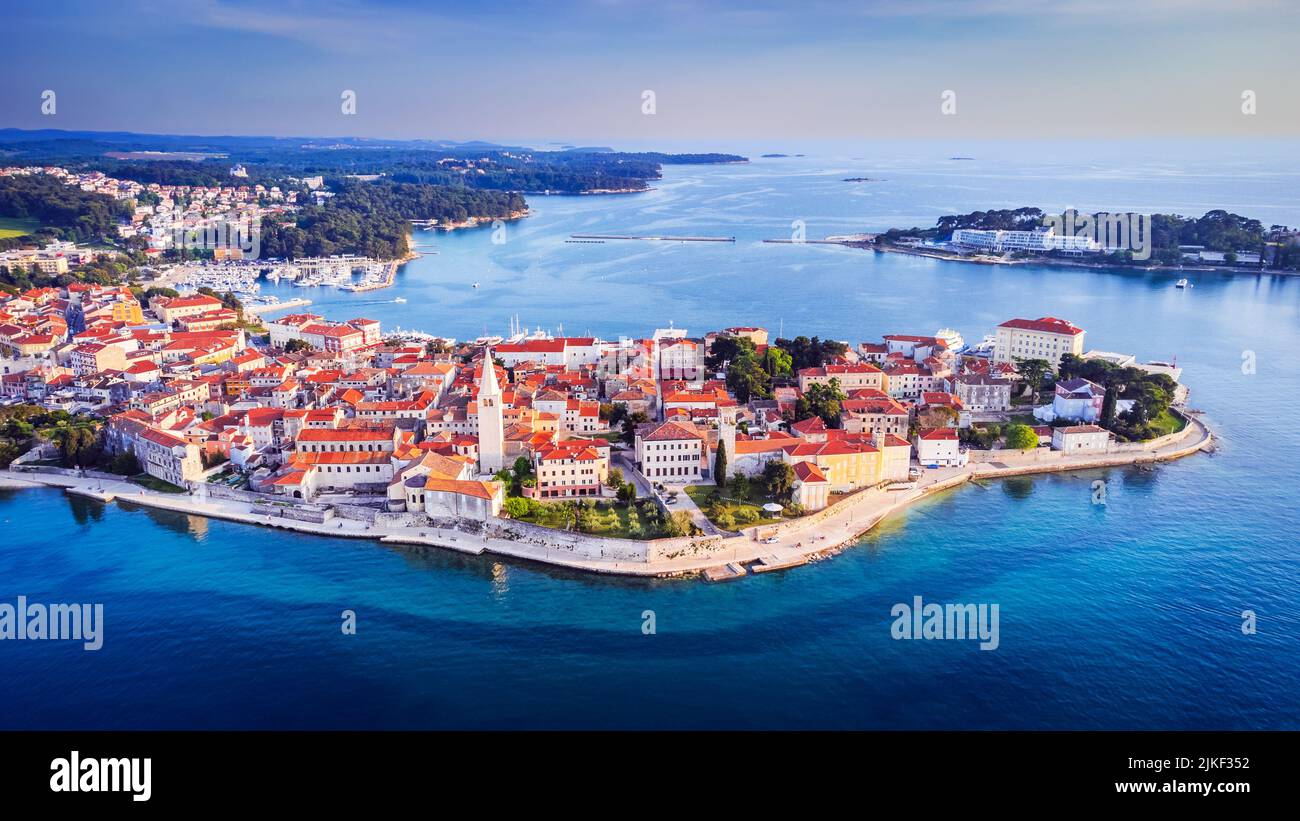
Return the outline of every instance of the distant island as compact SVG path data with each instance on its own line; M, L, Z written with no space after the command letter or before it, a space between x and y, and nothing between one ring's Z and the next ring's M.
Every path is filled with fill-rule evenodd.
M804 157L804 154L799 154L791 155L780 153L769 153L760 155L763 158L786 158L793 157L797 158Z
M1149 237L1130 236L1127 247L1120 247L1103 236L1096 241L1091 232L1055 233L1047 227L1057 218L1034 206L942 216L932 228L893 228L856 244L863 247L972 262L1034 262L1063 265L1109 267L1117 266L1156 267L1230 267L1257 270L1300 271L1300 232L1283 225L1265 226L1257 220L1217 208L1197 217L1166 214L1140 215L1149 227ZM1107 220L1130 215L1070 214L1077 226L1090 219L1092 225L1104 225Z
M849 178L845 178L841 181L846 182L874 182L879 180L875 178L865 177L853 177Z

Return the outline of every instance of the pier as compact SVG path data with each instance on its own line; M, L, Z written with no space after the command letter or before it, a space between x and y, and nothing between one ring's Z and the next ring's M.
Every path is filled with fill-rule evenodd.
M244 306L244 313L251 315L259 315L302 307L310 306L313 302L309 299L301 298L296 298L285 301L263 304L252 304Z
M669 235L659 236L581 234L573 234L570 239L581 240L629 240L683 242L708 242L735 243L735 237L681 236L673 236Z

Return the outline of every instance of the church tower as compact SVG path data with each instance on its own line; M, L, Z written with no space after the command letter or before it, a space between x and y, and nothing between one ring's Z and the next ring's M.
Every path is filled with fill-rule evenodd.
M494 362L490 348L485 350L482 373L476 402L479 446L479 468L481 473L494 474L504 467L504 453L502 399L501 391L496 376Z

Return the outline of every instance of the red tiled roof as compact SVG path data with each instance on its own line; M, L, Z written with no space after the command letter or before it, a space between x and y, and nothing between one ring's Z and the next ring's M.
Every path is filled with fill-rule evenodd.
M1036 320L1014 319L1001 323L1000 327L1068 335L1077 335L1085 332L1081 329L1074 326L1068 321L1049 316L1040 318Z

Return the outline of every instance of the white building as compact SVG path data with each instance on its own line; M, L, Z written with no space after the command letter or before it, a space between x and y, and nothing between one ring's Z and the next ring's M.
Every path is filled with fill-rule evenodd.
M1108 450L1110 434L1104 429L1095 425L1078 425L1067 427L1058 427L1053 429L1052 442L1052 449L1069 453L1083 452L1096 453L1103 453Z
M495 474L505 466L504 447L504 432L502 408L502 396L496 375L491 349L485 349L478 395L476 399L480 471L486 474Z
M1014 251L1037 252L1056 251L1097 253L1104 249L1093 237L1057 234L1049 227L1032 230L998 230L960 229L953 231L950 243L969 249L997 253Z
M1064 354L1082 355L1083 351L1085 331L1073 325L1069 321L1048 316L1034 320L1022 319L1007 320L996 328L993 356L993 363L1010 363L1020 359L1045 359L1056 368Z
M967 464L968 454L961 448L957 430L950 428L936 428L919 432L914 442L917 453L917 460L923 467L959 467Z
M676 483L697 482L701 477L701 466L705 451L704 435L691 424L670 421L645 425L637 431L635 439L635 457L638 468L645 476L653 481Z

